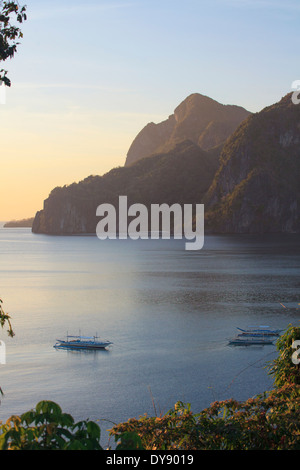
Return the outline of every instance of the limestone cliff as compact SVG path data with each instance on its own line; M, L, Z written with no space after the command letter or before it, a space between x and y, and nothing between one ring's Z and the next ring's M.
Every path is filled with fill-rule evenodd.
M206 208L206 227L217 232L249 233L266 232L300 232L300 226L300 123L300 105L292 104L290 93L278 103L268 107L244 121L225 144L220 159L220 165L213 182L205 198Z
M208 152L202 150L191 141L186 141L179 144L168 152L145 158L128 167L119 167L102 176L91 176L78 183L60 188L55 188L44 202L44 208L36 214L32 229L34 233L66 234L95 233L97 223L96 210L98 206L103 203L113 204L117 210L119 196L124 195L128 197L128 204L140 203L149 208L151 204L160 204L165 203L170 205L174 203L185 204L195 204L201 202L211 183L219 163L219 148L213 149Z
M168 151L182 141L189 140L200 146L204 150L220 145L230 136L240 123L250 115L250 112L241 107L232 105L224 105L206 96L196 93L189 96L175 109L174 113L166 120L158 124L150 123L144 127L134 140L128 152L125 165L127 166L141 159L154 154Z
M233 121L229 119L212 120L214 115L227 115L227 108L206 97L192 95L175 110L175 114L160 126L152 125L145 132L150 141L139 141L141 155L143 151L143 142L148 150L150 145L154 153L126 166L114 169L102 176L91 176L78 183L54 189L44 203L44 208L36 214L32 230L38 233L60 234L95 233L97 223L96 208L103 203L111 203L117 208L119 195L128 196L128 204L141 203L149 207L150 204L205 203L206 229L214 232L231 233L300 232L299 210L300 206L300 105L292 104L290 93L279 102L253 115L239 109L240 119L243 113L248 114L224 144L223 140ZM205 117L200 127L196 101L206 105ZM164 149L157 153L156 145ZM165 141L166 134L172 137ZM211 148L216 142L220 145ZM210 148L205 151L201 146ZM218 138L215 132L218 128Z

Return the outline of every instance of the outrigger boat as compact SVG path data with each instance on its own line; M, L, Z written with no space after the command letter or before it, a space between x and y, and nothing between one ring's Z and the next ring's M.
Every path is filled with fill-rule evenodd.
M229 344L236 345L260 345L273 344L274 339L269 338L249 337L245 338L237 337L230 340L229 339Z
M269 336L279 336L282 330L278 329L274 330L270 330L268 326L261 326L259 327L250 327L247 330L243 329L237 327L238 330L242 332L239 336L264 336L262 337Z
M261 326L257 327L250 327L247 329L237 328L241 333L234 338L229 340L229 344L238 345L260 345L271 344L275 341L275 337L279 336L282 330L279 329L271 330L269 326Z
M67 335L66 340L58 340L54 346L54 348L59 348L77 350L92 350L103 349L114 343L105 340L101 340L96 336L90 336L92 337L84 336L73 336Z

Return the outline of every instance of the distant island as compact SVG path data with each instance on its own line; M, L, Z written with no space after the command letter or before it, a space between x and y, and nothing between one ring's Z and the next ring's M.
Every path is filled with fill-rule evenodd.
M13 220L8 222L4 224L4 228L31 228L34 220L34 217L25 219L17 220Z

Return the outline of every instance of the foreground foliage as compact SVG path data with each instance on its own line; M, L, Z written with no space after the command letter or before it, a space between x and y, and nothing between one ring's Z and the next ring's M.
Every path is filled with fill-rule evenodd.
M144 449L151 450L170 450L174 449L191 450L274 450L287 449L291 450L300 449L300 376L299 365L292 363L292 347L294 340L300 340L300 328L290 326L277 342L278 357L268 365L269 373L274 376L275 389L243 402L239 402L235 400L217 401L208 408L197 414L192 413L190 408L179 401L172 410L160 417L151 417L145 416L138 419L131 419L114 427L110 434L121 440L124 433L136 434L139 438Z
M3 302L0 298L0 325L2 329L6 324L8 327L8 331L7 329L8 336L12 337L15 335L13 330L12 328L11 319L10 315L9 315L4 311L2 306Z
M91 421L83 421L76 423L71 415L62 412L60 406L55 403L47 401L42 401L36 405L36 409L25 413L20 416L13 416L7 420L5 424L1 426L0 445L0 450L101 450L100 442L100 429L98 425Z
M278 358L268 365L270 375L274 376L275 389L240 403L235 400L217 401L208 408L195 415L189 406L179 401L172 410L160 417L150 417L146 415L114 426L109 432L117 441L116 450L231 450L300 450L300 404L299 365L291 360L294 351L291 346L295 340L300 340L300 328L290 326L277 342ZM59 405L52 402L41 401L34 410L27 412L20 416L14 416L0 426L0 449L23 450L27 449L102 450L100 443L100 427L92 421L82 421L76 424L71 415L63 413Z
M18 1L4 1L0 0L0 62L13 58L17 50L19 43L17 40L22 38L23 36L22 32L18 26L18 23L22 23L27 19L26 12L26 6L20 6ZM7 86L11 87L11 82L7 75L7 71L1 68L0 73L0 86L3 82Z
M127 422L115 426L110 432L119 439L125 433L136 433L139 438L144 449L149 450L261 450L300 449L300 395L298 386L288 385L280 389L242 403L232 400L215 402L208 408L197 414L193 414L189 407L179 402L175 407L162 417L143 417L139 419L131 419Z

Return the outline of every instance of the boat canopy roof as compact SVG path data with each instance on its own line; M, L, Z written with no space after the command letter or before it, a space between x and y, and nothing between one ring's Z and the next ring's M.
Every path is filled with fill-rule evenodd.
M97 338L96 334L95 336L84 336L78 335L74 336L70 335L67 335L68 338L72 338L85 339L93 339Z

